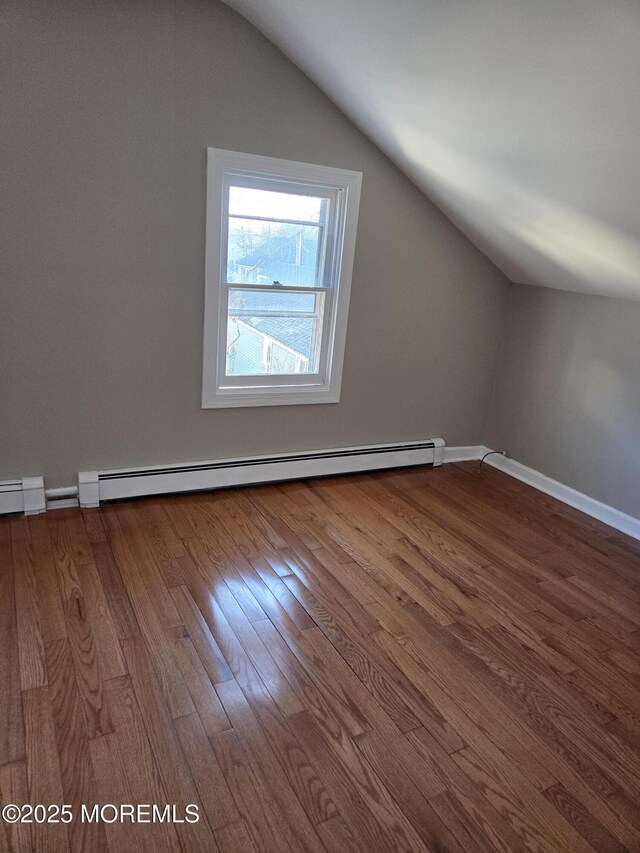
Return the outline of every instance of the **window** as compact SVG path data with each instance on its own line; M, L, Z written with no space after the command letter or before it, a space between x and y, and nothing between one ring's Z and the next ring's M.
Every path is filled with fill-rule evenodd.
M335 402L339 400L361 180L361 173L214 149L208 149L208 169L204 352L203 373L203 407L248 406Z

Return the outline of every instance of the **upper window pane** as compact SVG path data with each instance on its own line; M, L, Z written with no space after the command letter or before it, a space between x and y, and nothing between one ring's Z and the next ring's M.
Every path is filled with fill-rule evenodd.
M237 186L230 186L229 191L229 214L253 217L262 217L320 223L322 211L323 198L306 195L285 193Z
M322 274L320 262L322 246L322 228L315 225L301 225L252 219L247 217L230 216L228 224L227 281L231 283L254 284L269 284L276 283L292 286L321 286Z

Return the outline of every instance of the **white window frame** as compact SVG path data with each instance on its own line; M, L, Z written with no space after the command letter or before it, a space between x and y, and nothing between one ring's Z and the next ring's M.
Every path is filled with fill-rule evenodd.
M336 403L340 397L362 173L256 155L209 148L207 166L207 201L202 408ZM330 198L323 286L303 288L295 286L249 285L227 282L228 187L244 181L257 188L274 189L274 182L285 183L296 193L309 194L316 192ZM268 374L261 376L225 376L228 293L233 287L324 294L324 318L318 370L317 374Z

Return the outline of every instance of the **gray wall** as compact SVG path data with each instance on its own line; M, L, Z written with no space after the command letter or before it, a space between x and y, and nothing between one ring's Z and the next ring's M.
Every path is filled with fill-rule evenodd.
M533 286L513 285L502 355L485 434L485 445L506 450L518 461L633 516L640 517L640 302L569 293Z
M5 0L1 10L2 140L4 166L0 186L1 272L0 477L44 473L48 487L74 483L76 471L443 435L454 446L480 442L508 295L507 280L275 47L228 8L212 0L57 0ZM332 405L202 411L200 407L204 252L205 147L222 147L364 171L363 188L341 403Z

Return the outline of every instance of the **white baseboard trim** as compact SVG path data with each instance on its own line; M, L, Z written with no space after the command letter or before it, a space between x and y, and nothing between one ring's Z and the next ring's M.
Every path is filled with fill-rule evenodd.
M460 446L458 447L445 447L442 462L449 463L479 460L487 450L484 446Z
M494 467L535 488L636 539L640 540L640 520L586 495L514 460L497 454L486 457L485 464ZM490 453L489 448L482 448L483 453Z
M21 512L25 515L34 515L44 512L46 508L45 503L44 486L43 477L24 477L0 482L0 514L16 513Z

